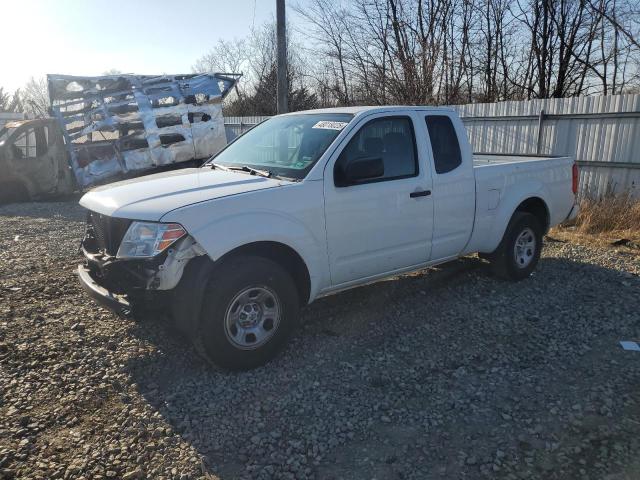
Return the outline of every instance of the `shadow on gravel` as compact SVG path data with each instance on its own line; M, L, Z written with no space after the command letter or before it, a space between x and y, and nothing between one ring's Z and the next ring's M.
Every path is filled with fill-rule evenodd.
M530 472L533 478L572 478L597 463L608 463L597 455L612 433L611 418L637 417L638 408L629 409L625 399L637 390L615 380L626 373L639 378L636 370L628 371L614 342L621 335L637 333L640 323L630 302L638 297L625 282L633 281L618 271L559 258L543 258L535 275L516 285L491 278L487 264L476 258L465 258L425 273L404 276L321 299L303 311L303 325L285 352L270 364L249 372L231 373L208 368L184 341L165 326L146 320L132 326L132 334L158 347L157 354L131 360L126 367L144 397L182 437L202 455L208 472L224 478L307 478L505 478L513 472ZM603 306L597 284L619 289L619 295ZM636 434L616 433L616 441L627 448ZM571 447L560 461L551 446ZM602 319L613 313L615 322Z
M0 216L13 217L24 217L46 219L56 217L63 220L74 221L85 221L86 211L78 204L81 194L72 194L41 202L31 202L0 204Z

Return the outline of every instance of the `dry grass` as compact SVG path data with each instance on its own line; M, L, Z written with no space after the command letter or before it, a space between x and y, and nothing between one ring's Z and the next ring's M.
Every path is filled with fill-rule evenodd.
M574 221L562 225L553 229L551 235L564 240L572 240L600 244L610 243L614 240L623 238L628 239L637 244L640 240L640 199L634 199L627 195L607 195L599 199L583 199L580 204L580 213Z
M575 221L575 225L578 230L583 233L594 234L613 232L626 232L640 234L640 200L636 199L632 199L629 195L610 195L598 200L586 199L581 201L579 214Z

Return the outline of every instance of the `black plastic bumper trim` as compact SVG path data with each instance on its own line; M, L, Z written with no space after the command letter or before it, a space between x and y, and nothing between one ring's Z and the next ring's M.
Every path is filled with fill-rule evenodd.
M77 271L81 285L86 292L96 301L100 304L120 314L128 314L131 310L131 304L123 298L117 297L112 293L97 283L92 277L88 268L83 265L79 265Z

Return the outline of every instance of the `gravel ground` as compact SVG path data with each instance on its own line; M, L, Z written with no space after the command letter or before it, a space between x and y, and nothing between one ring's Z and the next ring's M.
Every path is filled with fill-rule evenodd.
M514 285L491 278L483 261L468 257L439 269L387 281L317 301L303 312L303 325L284 354L265 367L241 374L211 370L161 318L124 319L96 306L82 293L74 273L84 214L73 202L13 205L0 207L0 217L5 233L0 239L0 478L244 478L393 479L480 478L503 479L535 478L634 479L640 478L640 352L623 351L618 340L640 340L640 256L631 250L619 251L548 241L539 267L533 277Z

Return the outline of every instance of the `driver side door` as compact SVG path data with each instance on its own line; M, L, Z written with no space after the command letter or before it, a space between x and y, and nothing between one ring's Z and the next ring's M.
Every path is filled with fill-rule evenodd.
M390 116L382 114L367 121L344 140L343 146L327 164L324 173L325 218L332 287L339 287L384 276L397 271L406 270L426 264L430 257L433 222L433 205L431 197L431 176L426 166L424 149L416 142L414 118L408 115L398 115ZM351 183L342 178L348 164L357 160L381 158L384 168L381 176Z
M35 188L31 193L36 195L51 193L55 191L58 179L58 168L56 160L49 151L49 144L50 134L48 126L39 124L33 125L28 124L16 130L8 143L11 150L12 167L15 174L25 180Z

